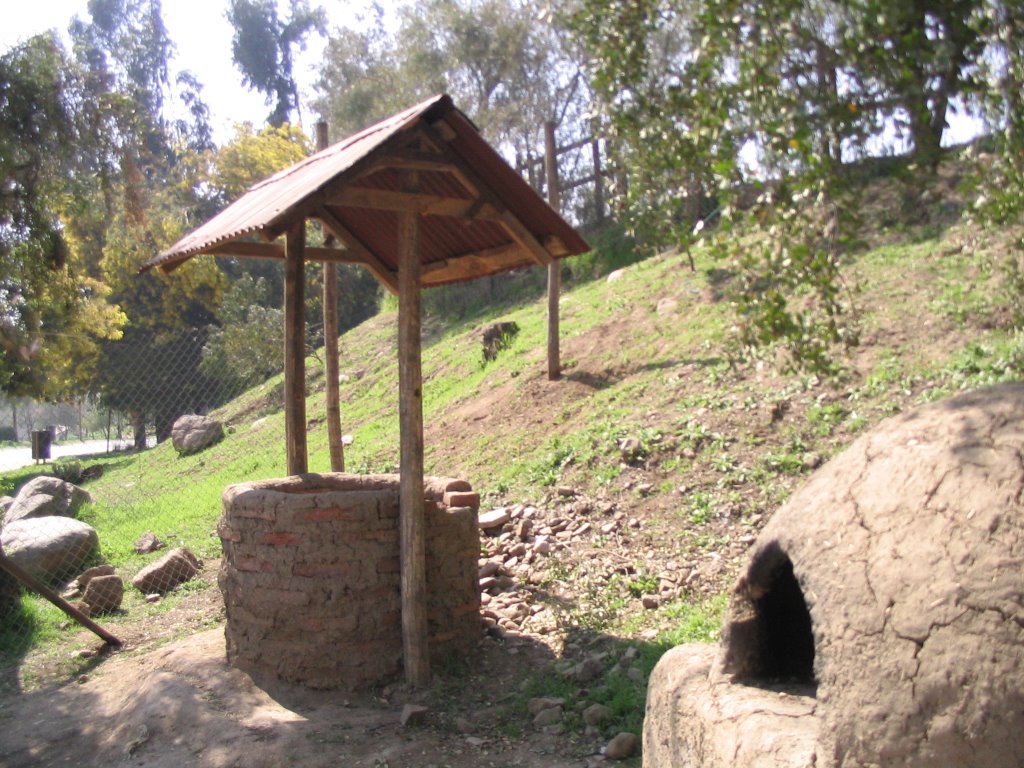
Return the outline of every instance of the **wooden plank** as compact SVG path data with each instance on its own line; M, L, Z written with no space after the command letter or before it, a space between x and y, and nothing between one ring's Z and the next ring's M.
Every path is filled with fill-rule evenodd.
M531 260L518 244L509 244L487 250L466 254L430 264L423 267L422 284L426 286L442 284L448 282L472 279L490 274L496 269L510 269L531 264Z
M558 380L561 376L560 367L559 315L561 266L556 260L548 264L548 300L547 349L548 379L552 381ZM549 203L554 210L559 213L561 207L555 134L556 125L554 121L547 121L544 126L545 132L545 170L548 192Z
M385 155L375 159L373 163L361 171L356 178L364 178L385 169L419 171L439 173L451 173L453 169L450 163L441 155L435 152L428 152L406 148L402 149L396 148Z
M357 207L398 212L409 211L424 215L471 219L494 220L501 218L491 205L472 199L443 197L435 195L397 192L388 190L367 188L348 187L330 198L329 204L347 207Z
M325 417L327 422L328 444L332 472L344 472L345 468L340 409L338 333L337 313L338 295L338 279L336 264L325 262L322 267L322 304L324 335L325 401ZM317 150L325 150L328 145L328 124L321 120L316 123ZM325 242L333 240L333 236L325 231Z
M305 370L304 260L305 240L305 221L301 218L291 224L287 233L284 290L284 311L285 333L284 356L284 401L286 425L286 441L287 471L289 475L305 474L308 468L306 434Z
M282 260L286 258L285 246L280 243L264 243L248 241L233 241L217 244L206 249L202 253L206 254L245 258L270 259ZM323 247L306 247L305 252L305 260L309 261L348 264L363 264L362 259L350 251L341 248Z
M399 217L399 327L398 332L399 362L400 470L400 547L401 603L403 638L403 661L407 683L418 688L428 686L431 677L428 645L424 511L424 459L421 350L421 264L419 250L419 220L414 212L403 212ZM415 172L408 172L404 184L409 191L416 187Z
M343 243L359 257L361 263L393 294L398 295L398 281L395 275L355 234L351 232L337 216L323 205L315 214L337 239Z

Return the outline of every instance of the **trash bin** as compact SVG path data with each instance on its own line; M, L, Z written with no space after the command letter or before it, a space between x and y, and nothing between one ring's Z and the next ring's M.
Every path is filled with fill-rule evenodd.
M52 433L48 430L32 431L32 459L37 461L50 459L51 455Z

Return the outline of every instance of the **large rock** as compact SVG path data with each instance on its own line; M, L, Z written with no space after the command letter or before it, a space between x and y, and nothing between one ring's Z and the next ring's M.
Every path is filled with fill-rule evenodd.
M761 765L814 766L818 768L968 766L986 768L1024 765L1024 503L1024 384L1011 384L976 391L918 409L883 423L821 469L776 513L760 535L732 594L722 642L713 662L686 648L664 656L649 681L643 765L650 767ZM765 759L737 760L738 747L745 743Z
M169 591L178 585L196 576L201 566L201 561L192 553L188 550L183 548L177 548L170 551L158 560L140 570L132 580L133 585L145 594L162 593Z
M0 542L6 555L16 564L43 581L53 582L66 579L80 570L82 566L98 548L98 535L95 529L83 522L62 516L49 516L17 520L5 526L0 534Z
M179 417L173 425L171 435L173 448L181 455L187 455L199 452L219 442L225 436L222 424L218 421L209 417L191 414Z
M55 477L41 476L31 480L21 488L5 513L3 519L3 526L22 519L50 516L59 516L74 517L82 505L92 499L84 489Z

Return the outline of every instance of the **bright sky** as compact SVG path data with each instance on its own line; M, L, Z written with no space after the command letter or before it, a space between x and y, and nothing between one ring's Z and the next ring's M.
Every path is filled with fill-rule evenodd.
M191 70L204 86L203 96L210 109L215 140L219 145L233 137L233 123L248 121L260 126L271 110L261 95L250 91L242 84L240 75L231 60L232 29L225 16L228 0L163 0L162 5L165 26L176 47L176 54L171 63L171 79L180 70ZM43 0L39 2L13 2L8 0L2 13L3 19L0 25L0 51L5 51L17 42L54 27L67 39L66 30L74 14L87 19L87 0ZM315 95L316 69L326 40L312 34L307 50L299 54L294 73L299 84L303 111L301 120L310 134L316 117L307 105ZM369 0L321 0L310 4L323 6L329 15L329 30L339 26L360 27L357 15L369 4ZM394 0L384 0L380 4L389 10L397 4ZM286 2L279 0L283 16L287 15Z

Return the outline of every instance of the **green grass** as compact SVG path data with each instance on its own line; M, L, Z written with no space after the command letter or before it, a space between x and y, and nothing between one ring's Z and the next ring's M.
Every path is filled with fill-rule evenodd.
M868 311L863 319L866 332L880 334L869 371L837 385L829 400L812 400L820 384L805 377L735 376L724 351L733 321L728 301L706 299L719 290L724 266L697 249L698 272L691 273L680 256L667 255L641 260L622 234L612 234L602 253L570 262L562 303L563 359L568 386L587 387L585 397L565 398L538 423L512 423L466 435L453 420L425 456L427 473L462 474L490 501L537 499L553 486L567 483L593 494L617 492L624 475L654 466L652 497L672 495L682 483L691 487L686 496L663 505L667 520L654 523L684 529L682 536L712 548L718 534L707 529L723 506L775 505L806 474L805 453L831 454L863 428L914 404L987 383L1020 378L1024 363L1024 335L970 324L990 312L991 275L940 233L921 231L908 240L857 254L854 266ZM128 577L150 557L135 555L131 545L145 531L210 559L221 551L214 531L224 488L238 481L282 476L285 471L281 376L276 376L214 412L230 426L224 441L198 455L179 458L169 445L82 462L106 467L103 476L86 484L95 501L80 516L99 530L103 557ZM429 426L483 397L519 399L543 377L546 334L545 302L533 281L524 278L504 289L497 307L468 302L446 312L443 294L437 294L424 325L424 419ZM398 464L396 314L387 310L341 338L343 432L356 435L345 456L350 472L394 471ZM628 580L583 593L581 607L566 620L597 631L623 631L616 614L631 597ZM308 358L309 470L329 469L320 363ZM889 341L884 332L925 316L938 329L970 327L969 341L951 350L933 350L918 337ZM493 361L481 366L479 328L497 320L513 320L521 330ZM758 408L777 399L797 402L773 435L745 440L747 422L761 418ZM48 613L31 616L33 643L60 643ZM10 493L42 469L28 468L0 475L0 493ZM626 343L601 345L608 331L623 326L635 331ZM636 437L641 447L625 462L617 446L624 437ZM660 317L655 308L663 296L678 301L676 313ZM132 602L125 621L152 609ZM625 266L615 282L596 279ZM0 636L0 648L18 646Z

